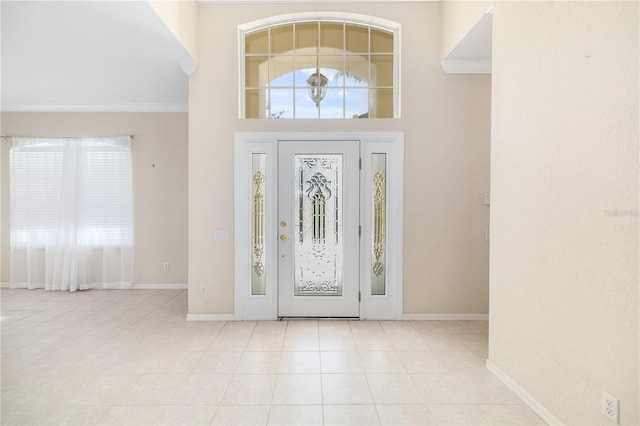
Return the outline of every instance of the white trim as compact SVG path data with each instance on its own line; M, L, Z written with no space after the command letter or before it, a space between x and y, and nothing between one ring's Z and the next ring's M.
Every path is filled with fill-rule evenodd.
M425 321L434 320L445 321L454 320L458 321L463 320L489 320L489 314L403 314L403 320Z
M234 314L187 314L186 319L188 321L236 321L236 318Z
M91 104L69 105L36 104L32 105L8 104L3 104L0 108L2 112L188 112L188 103L147 103L125 104Z
M189 60L191 61L179 62L178 64L185 74L190 77L196 71L198 67L198 63L194 60Z
M563 423L557 418L507 374L496 365L488 359L486 361L486 368L492 373L513 392L530 408L549 425L563 425Z
M185 283L164 283L156 284L150 283L148 284L135 284L127 289L154 289L188 289L188 285Z
M294 3L292 4L318 3L318 0L198 0L198 3L203 4L259 4L263 3L276 4L287 4ZM382 2L389 3L413 2L418 3L425 3L438 2L442 0L350 0L346 1L342 0L323 0L322 3L338 3L342 4L349 3L378 3Z
M491 59L485 60L455 60L445 59L441 61L441 65L446 74L492 74L492 63Z
M376 27L382 27L390 31L400 30L400 24L383 18L362 14L357 14L344 12L326 11L316 11L314 12L305 12L285 14L264 18L239 25L238 28L240 32L247 32L274 25L309 20L343 20L347 22L359 23L369 25ZM317 0L311 1L317 4ZM271 0L267 2L273 3ZM231 2L236 3L236 1Z

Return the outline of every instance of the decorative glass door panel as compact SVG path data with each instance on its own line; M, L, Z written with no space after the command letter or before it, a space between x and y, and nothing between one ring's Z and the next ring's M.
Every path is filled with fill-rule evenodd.
M359 317L359 312L359 165L359 141L279 141L279 233L279 316L314 317Z
M321 296L326 295L342 295L343 236L342 231L342 178L343 158L342 154L312 155L295 155L295 174L298 185L295 196L299 206L295 213L295 274L294 291L296 296L305 295Z

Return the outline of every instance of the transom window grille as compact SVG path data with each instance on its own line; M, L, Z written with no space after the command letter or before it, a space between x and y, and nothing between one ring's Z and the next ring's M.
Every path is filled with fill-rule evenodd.
M261 27L257 29L241 31L241 42L244 48L242 68L242 117L247 118L269 118L273 119L298 118L325 118L334 119L357 118L393 118L398 116L397 101L397 60L396 55L397 29L341 20L307 19Z

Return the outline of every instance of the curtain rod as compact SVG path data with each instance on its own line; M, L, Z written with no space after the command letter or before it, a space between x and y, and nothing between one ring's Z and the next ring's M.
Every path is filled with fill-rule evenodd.
M63 139L84 138L89 138L87 137L45 137L25 136L6 135L2 135L0 138L5 139L11 138L14 137L27 137L32 138L51 139ZM132 139L134 139L134 135L125 135L123 136L128 136ZM99 138L101 137L97 137L95 138Z

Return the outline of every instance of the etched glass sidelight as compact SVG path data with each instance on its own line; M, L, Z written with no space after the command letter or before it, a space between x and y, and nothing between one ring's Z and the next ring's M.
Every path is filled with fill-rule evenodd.
M328 154L322 155L303 154L295 156L295 223L294 248L295 272L294 295L302 296L342 295L343 243L342 180L343 158L342 154Z
M252 238L251 295L266 295L265 259L265 179L266 181L265 172L266 154L262 153L253 153L252 158L252 227L251 238Z
M373 161L372 167L373 177L372 181L373 189L373 197L372 204L373 208L372 233L372 258L371 295L386 295L385 273L386 255L386 159L386 154L382 153L376 153L372 155Z

